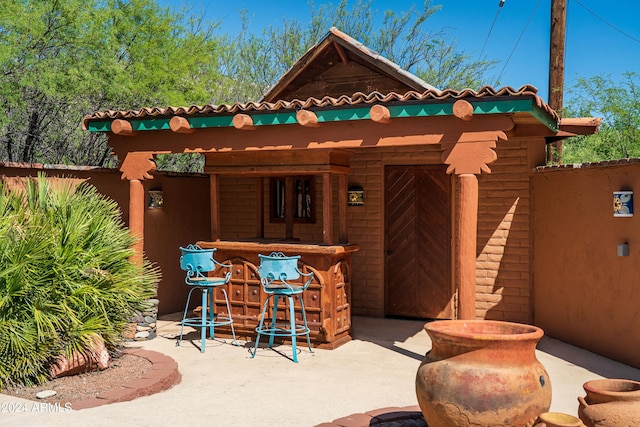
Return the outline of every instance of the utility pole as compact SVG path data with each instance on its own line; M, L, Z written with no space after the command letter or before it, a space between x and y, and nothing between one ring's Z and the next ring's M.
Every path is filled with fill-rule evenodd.
M549 106L560 114L563 106L564 68L565 44L566 22L566 0L551 0L550 29L551 30L550 39L549 74L548 101ZM547 145L547 159L555 162L559 162L562 146L561 140Z

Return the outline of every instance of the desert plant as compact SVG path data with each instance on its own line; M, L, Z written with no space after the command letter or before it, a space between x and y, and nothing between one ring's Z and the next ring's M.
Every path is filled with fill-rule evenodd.
M37 384L48 379L49 368L61 354L70 358L75 351L90 356L96 341L102 340L112 350L122 342L123 334L134 311L142 308L145 301L154 296L160 276L158 269L146 261L141 266L131 261L133 238L121 220L118 206L115 202L99 194L93 186L62 179L51 181L44 174L27 181L23 189L10 189L3 185L0 190L0 385Z

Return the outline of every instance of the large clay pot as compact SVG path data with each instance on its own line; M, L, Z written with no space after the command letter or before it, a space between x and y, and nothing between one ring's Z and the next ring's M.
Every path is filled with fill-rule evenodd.
M578 415L587 427L623 427L640 426L640 382L622 379L600 379L586 382L583 386L587 396L578 398L579 402Z
M537 359L535 353L536 344L544 334L539 327L509 322L480 320L445 320L428 323L424 327L432 342L432 348L426 355L417 373L416 382L416 393L420 407L429 427L478 426L532 426L540 414L548 411L551 401L551 386L547 371Z

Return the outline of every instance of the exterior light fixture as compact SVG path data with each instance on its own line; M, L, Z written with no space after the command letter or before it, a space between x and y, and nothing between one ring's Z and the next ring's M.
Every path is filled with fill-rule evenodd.
M620 257L624 257L629 256L629 247L628 243L625 242L625 243L618 244L617 249L617 255Z
M364 205L364 189L360 186L353 186L348 188L348 206L359 206Z
M614 217L633 217L633 191L617 191L613 193L613 213Z
M163 191L159 190L150 190L152 191L148 191L149 196L149 200L148 207L151 208L162 208L164 203L163 198Z

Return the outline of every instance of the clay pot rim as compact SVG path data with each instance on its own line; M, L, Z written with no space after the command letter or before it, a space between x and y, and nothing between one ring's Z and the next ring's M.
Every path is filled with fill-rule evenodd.
M543 330L537 326L521 323L493 320L459 320L437 320L425 324L424 328L428 334L443 335L465 338L476 340L483 340L490 341L494 340L507 341L518 341L539 340L544 334Z
M584 425L579 418L569 414L557 412L544 412L539 415L538 420L547 423L555 423L555 425L560 425L561 422L562 425L579 427L584 427Z
M597 379L588 381L583 384L583 389L588 393L610 396L625 396L636 395L640 396L640 382L626 379L612 379L604 378L602 379ZM617 384L624 384L637 387L634 389L623 391L609 390L606 385Z

